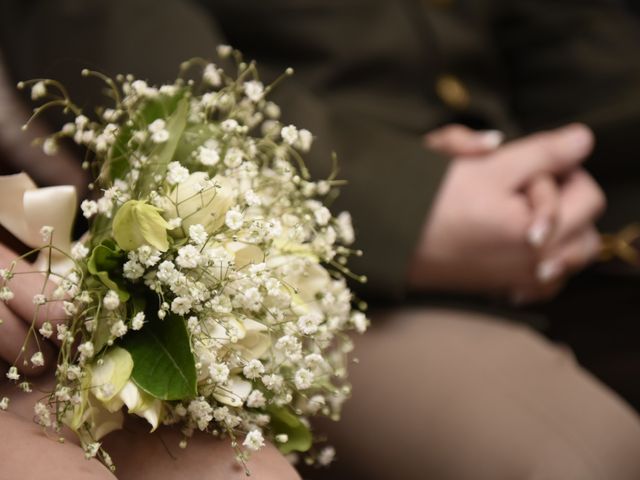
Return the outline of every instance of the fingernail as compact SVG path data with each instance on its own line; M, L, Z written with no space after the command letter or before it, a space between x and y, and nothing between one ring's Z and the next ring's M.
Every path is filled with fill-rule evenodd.
M538 279L541 283L547 283L551 281L560 276L562 269L560 263L554 260L545 260L539 264L536 271L536 275Z
M527 236L528 241L531 245L535 247L539 247L544 244L546 240L550 230L549 222L546 220L542 220L534 223L528 231Z
M504 135L502 131L496 130L489 130L481 132L481 142L483 146L488 149L494 149L498 147L502 144L504 140Z

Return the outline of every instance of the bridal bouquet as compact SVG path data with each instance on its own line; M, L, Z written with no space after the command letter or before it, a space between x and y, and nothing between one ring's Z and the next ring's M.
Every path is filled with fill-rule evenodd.
M87 150L84 166L95 174L94 198L82 202L81 209L91 228L76 244L69 241L75 192L69 186L38 190L25 174L1 178L4 195L12 195L13 215L3 215L5 226L40 253L35 265L54 286L33 297L37 316L46 315L48 303L62 302L67 318L34 320L30 335L57 338L61 344L56 367L56 388L35 406L36 421L59 432L64 424L76 432L88 457L96 456L113 469L113 463L99 439L123 425L123 411L146 418L152 430L161 425L177 425L183 433L182 448L196 429L229 439L242 462L269 439L284 453L311 452L313 444L308 418L319 413L337 419L342 404L351 391L346 379L347 354L352 348L347 331L365 331L368 322L346 284L348 256L360 253L348 247L354 236L348 212L334 217L324 203L340 183L335 176L316 182L310 180L302 156L312 146L312 133L279 122L279 106L265 99L275 84L263 86L253 64L245 64L236 51L221 46L220 54L237 58L238 75L230 77L214 64L198 59L183 63L178 81L158 88L129 76L112 79L86 69L82 75L102 78L109 92L110 104L85 117L56 80L36 80L18 85L31 88L32 98L44 101L34 113L61 106L74 119L42 142L45 152L52 153L66 137ZM11 302L13 267L0 271L0 299ZM27 390L14 365L6 375ZM43 356L37 352L29 361L42 366ZM325 463L332 450L314 452Z

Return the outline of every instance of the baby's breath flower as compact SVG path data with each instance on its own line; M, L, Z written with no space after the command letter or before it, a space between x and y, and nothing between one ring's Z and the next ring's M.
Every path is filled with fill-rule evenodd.
M145 315L142 311L135 314L132 320L131 325L132 330L139 330L143 327L145 320Z
M217 164L220 160L220 156L219 152L216 147L212 146L216 144L208 143L203 146L199 147L198 152L198 159L201 164L207 166L213 166Z
M176 185L185 181L189 176L189 170L183 166L178 162L169 162L167 169L167 182L171 185Z
M263 434L258 430L251 430L246 436L242 444L250 450L255 451L260 450L265 444Z
M207 242L208 235L203 225L199 224L189 225L189 236L192 241L197 245L202 245Z
M78 242L73 245L73 246L71 250L71 256L76 260L81 260L87 257L89 250L90 249L83 244L84 243Z
M8 397L5 396L0 399L0 411L5 411L7 410L9 406L10 400Z
M294 376L294 383L298 389L303 390L310 388L313 382L314 378L313 374L309 369L303 368L297 371Z
M330 465L333 461L335 457L336 453L335 448L331 446L327 446L321 450L317 457L318 463L322 466L326 466Z
M45 321L42 325L39 330L39 333L45 338L50 338L53 333L53 329L52 325L49 321Z
M113 310L117 309L120 305L120 300L118 294L113 290L109 290L103 299L103 306L108 310Z
M216 47L216 48L218 55L222 58L226 58L230 56L233 50L231 46L223 44L221 44Z
M33 365L37 367L40 367L44 365L44 358L43 354L40 351L33 354L30 360Z
M95 352L93 343L90 341L88 341L83 343L78 346L78 350L84 358L92 358Z
M31 99L33 100L37 100L43 97L47 94L46 84L42 81L38 81L32 86L31 93Z
M37 294L33 296L32 301L34 305L44 305L47 301L46 296L42 294Z
M58 145L56 139L52 137L51 137L44 139L43 146L43 151L46 155L51 156L55 155L58 151Z
M283 139L286 143L290 145L294 145L298 139L299 133L297 128L293 125L290 125L283 127L281 131L281 135Z
M113 336L116 337L122 337L126 334L128 329L124 322L125 321L119 320L118 321L114 323L111 327L110 331Z
M16 381L19 380L20 376L18 372L17 367L13 366L11 366L6 374L6 376L8 379Z
M224 161L225 165L230 168L235 168L239 167L242 163L244 156L243 151L234 147L230 147L225 156Z
M6 302L10 301L14 298L14 294L7 286L0 288L0 300Z
M246 378L251 379L255 379L260 377L265 371L264 366L260 360L256 359L251 359L243 368L243 373Z
M203 78L205 82L214 87L220 86L221 82L221 77L220 73L215 64L208 64L205 68L203 72Z
M71 302L65 301L63 303L63 309L66 315L70 317L75 315L77 312L77 308L75 304Z
M256 102L260 101L262 99L264 91L264 87L262 83L258 81L252 80L253 81L248 81L243 84L243 89L245 94L251 101Z
M92 200L84 200L81 204L81 209L83 213L83 216L88 219L95 215L98 211L98 206L96 202Z
M237 209L231 209L226 213L225 220L225 225L232 230L237 230L241 228L243 224L244 218L243 214Z
M259 390L252 390L248 397L246 401L246 405L250 408L263 408L266 404L266 399L263 393Z
M43 242L46 243L50 242L52 233L53 233L54 229L52 226L45 226L41 227L40 232L42 239Z

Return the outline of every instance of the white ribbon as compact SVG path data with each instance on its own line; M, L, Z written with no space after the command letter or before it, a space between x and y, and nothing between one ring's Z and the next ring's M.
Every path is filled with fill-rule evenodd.
M46 270L49 266L53 272L60 275L66 274L73 267L73 262L68 256L71 249L71 236L77 205L77 194L74 186L57 186L42 188L38 188L28 174L23 173L12 175L0 176L0 224L24 244L32 248L38 248L49 245L43 239L41 231L42 227L49 226L53 228L51 253L47 247L41 251L34 265L36 269ZM51 265L47 264L51 257Z

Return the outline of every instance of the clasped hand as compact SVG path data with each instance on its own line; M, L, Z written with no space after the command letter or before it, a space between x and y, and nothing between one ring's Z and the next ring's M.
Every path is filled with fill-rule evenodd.
M506 295L514 302L525 303L547 299L555 295L571 274L584 268L597 257L601 243L594 223L605 207L605 197L595 181L581 166L593 149L593 135L586 126L575 124L560 129L536 134L502 145L499 132L476 132L459 125L450 125L425 135L425 146L449 155L453 158L423 229L422 235L409 271L410 282L415 289Z

